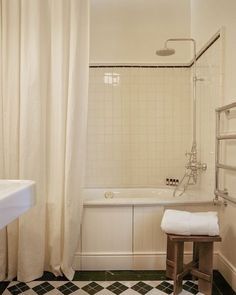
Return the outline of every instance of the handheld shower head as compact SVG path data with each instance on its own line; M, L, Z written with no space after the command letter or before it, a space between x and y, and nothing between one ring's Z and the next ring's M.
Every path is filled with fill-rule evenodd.
M175 54L175 49L170 48L166 47L162 48L164 49L160 49L156 51L156 54L160 56L169 56Z

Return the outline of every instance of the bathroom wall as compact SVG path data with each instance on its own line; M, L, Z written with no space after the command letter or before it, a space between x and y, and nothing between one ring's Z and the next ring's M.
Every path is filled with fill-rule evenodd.
M235 15L236 7L236 2L233 0L222 1L224 0L191 0L191 27L192 35L197 41L199 47L207 41L211 35L215 33L223 25L225 34L223 46L223 95L220 101L220 105L222 105L236 101L236 85L235 81L236 77L236 44L235 40L236 32L236 19ZM220 211L221 215L221 233L223 240L221 244L221 249L219 261L219 268L221 272L233 287L236 291L236 257L235 253L236 245L236 224L235 222L236 206L229 202L227 207L222 207ZM226 154L224 160L232 165L236 165L236 146L235 141L230 141L225 148ZM235 173L226 173L223 180L225 186L229 191L231 195L236 196ZM236 125L235 112L232 112L231 116L231 120L224 118L228 132L229 130L236 132Z
M90 62L95 63L150 63L163 62L163 59L155 55L156 49L162 47L165 39L172 37L190 37L190 1L186 0L180 0L176 1L170 0L128 0L98 0L91 0L91 25ZM185 62L189 60L190 54L190 44L174 44L177 51L176 55L166 58L164 62Z
M225 32L224 57L225 74L224 81L224 94L223 103L228 103L235 100L236 92L236 85L235 81L236 71L236 54L235 56L236 48L235 36L236 32L236 19L235 14L236 8L236 4L235 0L226 0L228 1L220 0L191 0L191 34L193 38L196 38L197 42L198 48L202 47L216 31L223 27Z
M164 185L166 177L173 178L181 178L184 172L185 156L185 151L190 149L191 141L191 101L190 68L117 68L90 68L88 119L88 147L86 181L87 187L148 187Z

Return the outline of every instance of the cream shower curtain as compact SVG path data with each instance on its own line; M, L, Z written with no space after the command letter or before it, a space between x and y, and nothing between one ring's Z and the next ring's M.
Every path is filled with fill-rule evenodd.
M81 189L83 185L87 104L88 70L88 31L89 13L88 0L0 0L1 8L1 47L0 112L0 177L11 179L34 179L37 184L37 205L31 210L0 232L0 280L7 278L12 279L17 275L20 281L29 281L41 276L44 269L52 271L57 275L64 274L71 279L74 273L72 266L74 255L78 247L82 209Z

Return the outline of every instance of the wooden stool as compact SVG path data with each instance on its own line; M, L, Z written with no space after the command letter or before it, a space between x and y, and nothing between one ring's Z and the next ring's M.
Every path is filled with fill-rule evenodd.
M190 236L167 234L167 247L166 270L166 276L174 280L174 291L173 295L178 295L182 290L182 285L183 277L189 273L198 278L198 288L200 292L206 295L212 295L213 265L213 243L222 241L220 236L200 236L194 235ZM184 242L193 242L193 258L191 262L185 265L184 265L183 261L184 255Z

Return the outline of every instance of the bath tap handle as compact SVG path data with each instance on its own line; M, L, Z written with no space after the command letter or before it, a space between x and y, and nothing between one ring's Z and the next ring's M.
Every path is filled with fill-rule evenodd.
M107 191L104 193L104 197L107 198L113 198L114 196L113 192L109 191Z

